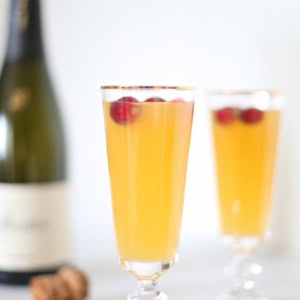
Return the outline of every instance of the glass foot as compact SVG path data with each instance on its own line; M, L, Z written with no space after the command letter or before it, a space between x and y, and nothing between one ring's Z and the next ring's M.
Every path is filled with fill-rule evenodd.
M177 255L174 258L168 261L162 262L139 262L129 261L121 258L120 262L123 268L133 274L137 278L138 282L138 286L136 290L132 294L128 295L127 300L166 300L168 299L167 295L157 289L157 282L158 278L170 268L174 265L177 260Z
M130 300L167 300L168 298L166 294L150 287L147 290L147 287L143 286L144 287L140 287L133 293L128 295L127 299Z
M230 292L226 292L217 297L216 300L270 300L270 299L260 295L258 295L255 293L251 291L252 292L242 291L228 291Z

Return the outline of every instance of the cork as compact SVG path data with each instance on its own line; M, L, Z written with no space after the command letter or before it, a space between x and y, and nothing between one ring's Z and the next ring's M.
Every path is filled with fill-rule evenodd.
M29 287L34 300L72 300L72 294L68 286L64 280L58 276L54 275L40 275L42 276L37 276L31 279Z
M58 275L64 282L69 288L71 294L72 300L82 300L86 298L88 294L88 280L87 276L84 272L77 268L73 267L69 267L65 268L62 268L58 273Z

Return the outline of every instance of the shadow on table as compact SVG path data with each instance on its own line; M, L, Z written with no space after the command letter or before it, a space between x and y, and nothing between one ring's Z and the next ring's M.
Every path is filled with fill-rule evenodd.
M122 296L117 295L116 296L100 297L98 297L90 299L91 300L122 300L126 299L126 295L120 295ZM282 297L271 298L271 300L298 300L300 299L300 295L297 296L287 297L282 298Z
M297 296L296 294L295 296L281 297L277 297L269 298L272 300L298 300L300 299L300 295Z
M88 299L91 300L122 300L126 299L127 296L126 295L122 295L122 296L117 295L117 296L100 297L99 297ZM286 299L289 300L295 300L293 299Z

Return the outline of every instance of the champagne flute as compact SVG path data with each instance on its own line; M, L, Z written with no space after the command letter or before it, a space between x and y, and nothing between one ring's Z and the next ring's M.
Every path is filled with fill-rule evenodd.
M195 89L186 87L144 86L119 87L115 85L102 87L111 188L116 237L121 266L134 275L138 281L138 287L135 292L128 296L128 300L163 300L168 298L165 294L157 290L157 280L164 273L176 262L184 194L186 173L193 114Z
M217 175L221 228L224 242L232 251L233 259L229 267L225 268L225 272L232 277L232 285L230 289L219 296L217 300L233 300L237 299L250 300L267 300L256 292L253 276L261 272L262 267L252 261L252 255L263 241L266 233L271 207L272 190L274 175L278 135L283 101L283 96L279 91L257 90L254 91L229 91L211 92L210 97L210 103Z

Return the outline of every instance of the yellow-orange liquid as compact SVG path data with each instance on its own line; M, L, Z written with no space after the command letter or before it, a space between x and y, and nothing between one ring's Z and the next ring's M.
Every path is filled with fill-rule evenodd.
M270 211L271 195L274 171L280 115L280 111L265 111L263 119L259 122L254 124L248 124L238 120L226 125L219 123L213 112L213 129L216 157L217 177L218 181L219 203L222 232L227 235L242 236L261 236L265 233Z
M108 154L115 226L119 254L122 258L133 261L164 261L172 259L177 251L183 204L186 172L193 112L193 103L189 102L176 103L170 102L139 103L140 113L138 117L134 122L124 125L117 124L110 116L110 103L104 102Z

